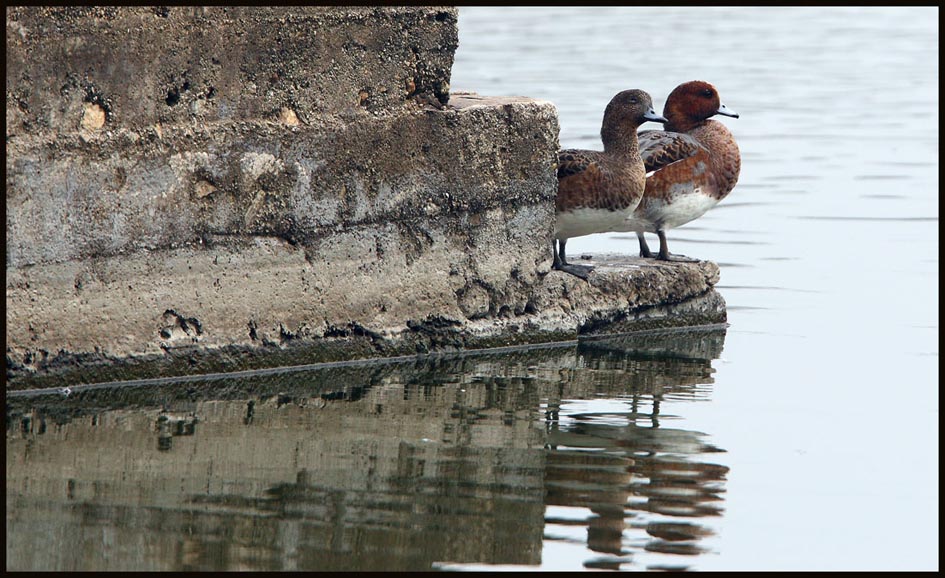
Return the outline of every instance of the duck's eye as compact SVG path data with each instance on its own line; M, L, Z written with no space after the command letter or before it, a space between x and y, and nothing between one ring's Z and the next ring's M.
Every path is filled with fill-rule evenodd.
M635 98L631 98L630 101L631 104L637 104L638 102L639 101Z
M705 89L702 94L707 97L712 97L713 95L713 91L710 89Z

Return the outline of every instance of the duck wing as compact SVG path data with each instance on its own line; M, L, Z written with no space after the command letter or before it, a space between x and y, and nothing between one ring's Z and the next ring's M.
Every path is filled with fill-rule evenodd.
M599 170L593 151L574 150L569 149L559 151L558 156L558 161L557 176L559 180L582 173L592 166L597 170Z
M683 133L660 131L643 131L638 136L640 151L647 173L657 171L671 164L697 157L708 157L709 151L693 137Z
M600 163L599 152L569 149L559 151L557 175L558 179L558 193L556 199L556 208L558 212L585 207L598 207L605 201L606 194L609 189L609 180Z
M646 186L643 199L637 210L645 214L651 204L656 200L666 202L677 196L699 191L710 196L717 196L718 190L717 179L713 171L710 151L689 134L659 131L650 131L639 136L641 153L647 173Z

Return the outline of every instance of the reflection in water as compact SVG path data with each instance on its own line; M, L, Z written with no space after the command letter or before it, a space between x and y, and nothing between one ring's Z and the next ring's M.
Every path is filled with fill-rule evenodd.
M590 514L584 518L558 519L555 507L546 518L546 538L555 526L587 526L587 548L604 556L585 560L586 568L617 569L631 562L634 549L687 556L702 553L697 541L713 532L695 520L720 514L719 497L728 467L702 461L700 454L721 451L705 443L700 433L660 425L660 402L665 398L705 398L704 383L711 383L709 361L721 353L721 340L690 341L687 348L676 350L651 346L647 356L639 350L629 359L611 342L592 344L594 370L612 382L626 387L596 411L587 411L587 402L550 400L545 414L547 427L545 483L547 490L545 501L547 506L584 507ZM671 569L686 568L677 562Z
M587 341L581 344L402 363L371 364L158 386L87 389L63 395L7 397L7 548L8 570L418 570L480 564L539 566L566 543L584 548L587 568L682 568L707 549L700 542L714 531L704 521L720 514L727 467L714 463L719 451L659 407L671 400L694 402L709 399L713 359L720 355L725 332L719 328Z

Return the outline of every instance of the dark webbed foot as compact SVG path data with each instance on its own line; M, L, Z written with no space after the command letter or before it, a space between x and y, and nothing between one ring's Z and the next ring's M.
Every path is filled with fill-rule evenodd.
M692 258L687 256L676 254L668 254L666 255L658 254L654 257L658 260L666 261L671 262L682 262L693 263L700 262L700 259Z
M660 241L660 249L656 259L659 260L671 262L688 262L690 263L699 262L699 260L682 255L671 254L668 250L668 245L664 230L656 230ZM640 235L640 236L642 240L642 235Z
M587 281L588 279L588 275L595 267L588 265L562 264L554 268L564 272L569 273Z
M556 247L553 239L553 246L554 256L553 269L566 272L585 280L588 280L588 275L595 267L588 265L578 265L568 263L565 256L566 239L559 239Z

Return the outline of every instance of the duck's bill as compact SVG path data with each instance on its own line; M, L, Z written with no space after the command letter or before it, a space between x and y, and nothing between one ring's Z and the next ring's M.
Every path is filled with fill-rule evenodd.
M664 123L668 123L668 119L656 113L655 111L651 109L644 114L643 118L649 121Z
M716 114L735 118L739 118L739 114L729 109L722 103L719 108L716 112Z

